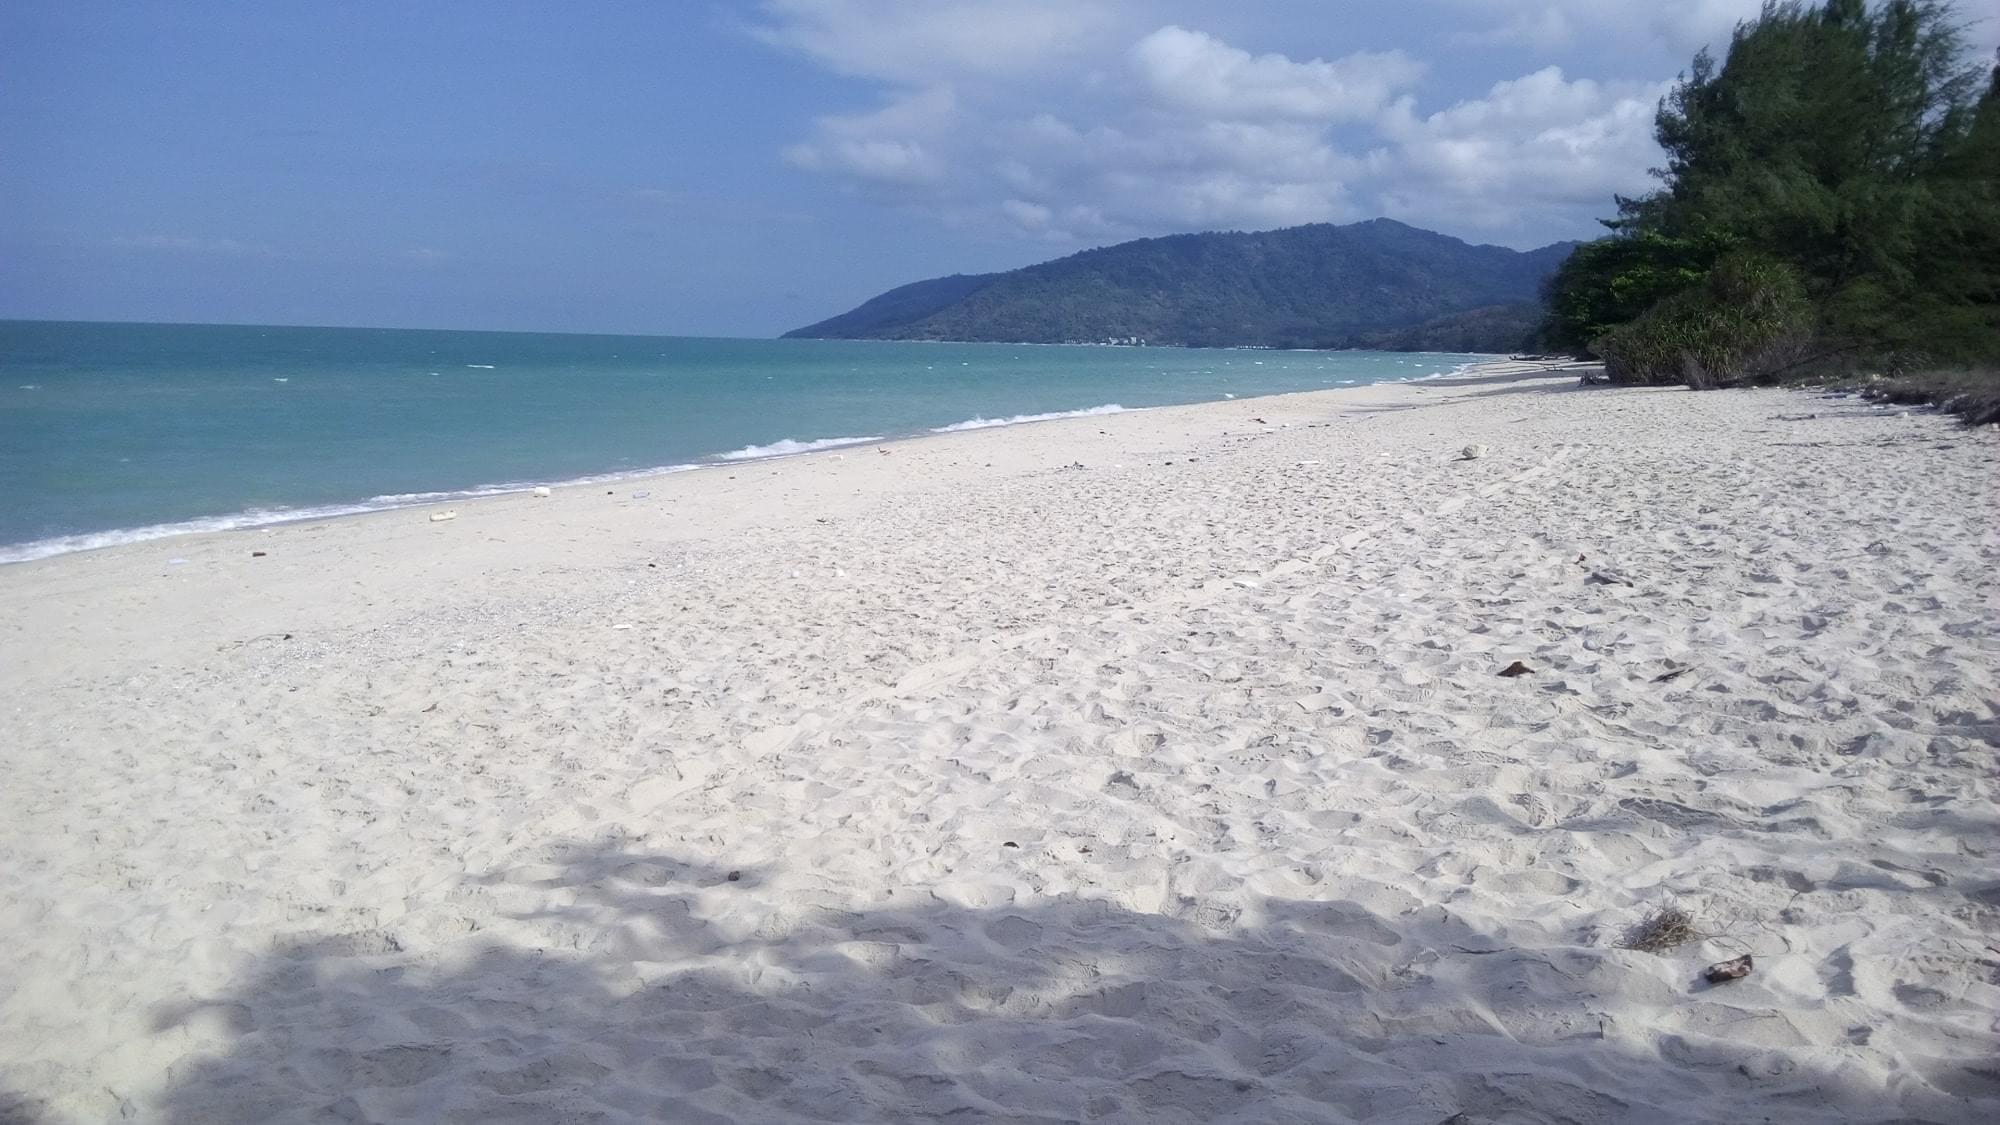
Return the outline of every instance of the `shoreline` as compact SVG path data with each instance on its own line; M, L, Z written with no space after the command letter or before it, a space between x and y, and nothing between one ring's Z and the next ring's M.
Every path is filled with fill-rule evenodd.
M750 464L858 446L908 441L970 430L1007 427L1126 412L1203 405L1197 402L1133 408L1112 404L992 420L974 417L920 432L863 437L781 438L764 445L702 456L693 461L559 479L482 484L464 488L381 496L293 509L251 509L164 523L55 536L0 546L0 568L69 555L186 536L246 531L532 493L537 488L560 490L644 481L673 474ZM1491 369L1507 369L1517 361L1497 358L1461 365L1456 370L1382 382L1413 383L1454 378ZM1289 391L1212 401L1248 401L1321 391ZM789 444L807 447L783 452L746 454ZM1566 370L1579 365L1555 363L1546 367ZM1326 390L1352 390L1358 387L1334 387Z
M190 620L165 628L160 617L187 602L203 609L201 628L255 635L313 629L330 607L321 601L329 575L340 574L379 621L413 599L476 597L437 589L439 573L471 574L497 590L510 590L521 572L577 565L576 551L586 543L597 559L624 567L660 548L722 543L744 533L797 526L807 508L846 518L893 496L920 497L952 486L953 478L993 483L1070 467L1079 457L1098 467L1169 462L1234 435L1269 434L1376 409L1411 409L1463 379L1474 389L1495 381L1574 384L1571 370L1502 362L1495 371L1150 408L986 429L920 434L866 445L717 465L714 470L659 473L620 482L554 486L546 499L525 490L250 527L177 534L0 565L0 621L11 621L11 636L52 638L40 662L55 667L65 654L152 653L176 647ZM116 615L79 615L72 606L79 602L117 603ZM431 522L438 509L458 512L450 522ZM500 596L535 598L540 591L523 589ZM249 595L236 605L225 601L238 589Z
M1066 419L756 462L626 486L483 498L435 525L420 509L142 543L0 567L0 741L11 748L1 806L0 1110L52 1125L101 1120L815 1119L831 1104L853 1119L1260 1120L1580 1119L1992 1120L1994 933L2000 605L1988 555L2000 436L1930 416L1776 390L1580 387L1574 374L1497 373ZM1628 932L1670 905L1694 914L1699 935L1661 953L1627 948ZM1710 988L1702 967L1750 952L1752 975Z

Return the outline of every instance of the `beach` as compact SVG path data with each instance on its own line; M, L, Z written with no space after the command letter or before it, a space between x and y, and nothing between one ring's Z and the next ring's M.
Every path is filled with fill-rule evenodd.
M1500 364L1462 377L1072 418L569 488L325 520L145 542L0 567L0 866L0 1121L1373 1122L1990 1121L2000 1116L2000 825L1993 766L2000 684L2000 432L1805 391L1578 387L1575 374ZM1698 934L1662 953L1621 947L1631 928L1665 907L1688 910ZM1709 985L1703 967L1749 953L1750 976Z

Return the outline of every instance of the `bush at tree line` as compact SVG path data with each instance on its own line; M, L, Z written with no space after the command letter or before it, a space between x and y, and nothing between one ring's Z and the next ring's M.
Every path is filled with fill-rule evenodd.
M1809 352L1813 311L1801 283L1792 268L1764 256L1740 254L1721 259L1708 273L1700 286L1665 298L1633 320L1603 333L1594 343L1613 382L1646 384L1681 383L1700 389L1772 377L1796 365Z

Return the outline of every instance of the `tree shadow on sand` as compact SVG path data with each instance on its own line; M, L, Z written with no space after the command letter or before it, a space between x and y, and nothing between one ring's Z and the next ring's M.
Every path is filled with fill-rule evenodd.
M1358 902L1269 900L1261 918L1164 917L1087 899L968 905L912 889L910 905L856 912L788 907L766 870L726 870L671 856L590 845L488 882L497 900L537 904L514 915L546 948L463 939L421 958L382 934L327 937L273 951L231 994L157 1012L159 1031L198 1020L226 1028L227 1052L181 1063L161 1116L173 1122L377 1121L578 1122L612 1121L1455 1122L1906 1120L1913 1103L1817 1070L1787 1047L1617 1028L1596 997L1637 980L1626 952L1581 946L1516 950L1433 907L1390 918ZM1926 1119L1963 1120L1966 1103L1924 1086Z

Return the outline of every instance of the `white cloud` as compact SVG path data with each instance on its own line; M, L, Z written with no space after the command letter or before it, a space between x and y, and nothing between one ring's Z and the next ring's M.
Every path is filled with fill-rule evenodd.
M900 98L872 113L819 118L814 139L788 147L783 154L791 164L813 171L833 172L878 185L920 186L943 180L947 165L934 150L935 139L943 136L957 115L958 102L950 86L935 86Z
M1330 121L1363 118L1379 110L1396 90L1416 81L1424 67L1400 52L1357 53L1333 62L1317 59L1300 63L1278 53L1255 56L1207 34L1169 24L1140 40L1131 51L1134 67L1154 98L1180 109L1218 117L1255 119L1273 116Z
M1082 128L1047 113L1001 128L990 135L992 174L1016 202L1029 202L1051 214L1047 220L1024 224L1021 207L1003 207L1005 216L1030 233L1068 232L1078 237L1110 237L1203 227L1275 226L1360 216L1349 207L1345 182L1364 166L1332 145L1318 126L1288 121L1253 123L1139 113L1122 122Z
M1738 22L1755 18L1761 10L1762 0L1665 0L1654 4L1633 3L1626 6L1636 12L1644 12L1653 31L1669 48L1688 53L1706 46L1725 47Z
M1487 25L1457 34L1461 42L1523 45L1548 50L1570 47L1586 41L1598 43L1649 41L1679 55L1690 55L1706 44L1721 49L1737 22L1757 16L1763 0L1457 0L1461 4L1485 15Z
M1606 211L1613 193L1638 194L1651 185L1648 169L1659 157L1650 129L1654 112L1669 83L1607 83L1566 79L1559 68L1549 67L1518 79L1497 83L1485 96L1421 117L1406 98L1384 117L1380 128L1385 141L1382 197L1388 210L1421 220L1467 219L1495 226L1537 207L1591 205Z
M842 74L912 84L962 80L969 75L1012 75L1057 65L1085 50L1112 26L1113 5L1102 0L961 0L950 4L933 0L767 0L762 6L764 18L752 31L766 42L805 54Z
M927 6L918 27L889 30L896 46L859 47L839 38L809 49L831 67L870 74L890 88L877 110L819 118L809 136L782 152L788 162L951 225L979 225L1033 239L1098 241L1192 229L1258 228L1389 215L1467 235L1501 235L1518 242L1590 233L1589 217L1609 212L1612 193L1645 191L1658 156L1650 120L1666 83L1599 83L1545 67L1444 108L1425 113L1415 97L1424 66L1397 51L1300 58L1243 50L1215 35L1174 23L1148 31L1128 24L1124 39L1067 38L1060 19L1037 22L1052 6L1022 0L965 6L975 30L1002 8L1029 20L1022 37L1093 47L1052 70L1006 74L991 59L976 73L948 61L969 43L964 29L947 33L943 13L959 6ZM906 7L886 0L785 0L793 31ZM920 39L939 53L922 67L905 55ZM1510 5L1572 12L1580 4ZM1077 5L1103 15L1110 4Z
M841 172L861 180L885 184L918 185L938 182L945 172L942 161L923 145L915 141L882 139L847 139L815 144L801 144L786 150L786 159L807 170Z
M1050 230L1055 216L1053 209L1045 205L1012 198L1002 200L1000 207L1004 215L1025 231L1033 233L1041 233Z

